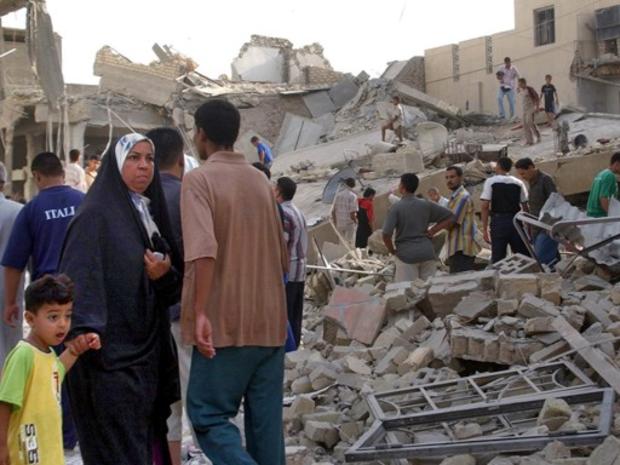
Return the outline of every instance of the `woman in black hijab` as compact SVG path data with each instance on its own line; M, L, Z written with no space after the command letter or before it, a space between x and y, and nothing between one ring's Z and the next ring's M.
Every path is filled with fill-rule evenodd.
M82 357L68 376L68 385L83 458L85 465L146 465L170 463L166 440L166 422L170 404L179 399L178 370L166 309L179 300L181 283L177 270L181 264L181 258L175 248L158 174L154 164L154 148L150 139L138 134L130 134L120 139L105 155L100 172L67 232L60 269L74 280L76 293L74 302L72 327L67 341L84 332L95 331L101 336L102 350Z

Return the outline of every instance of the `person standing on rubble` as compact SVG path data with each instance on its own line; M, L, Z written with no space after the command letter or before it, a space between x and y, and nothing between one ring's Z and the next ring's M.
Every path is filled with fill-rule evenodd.
M522 122L527 145L534 145L534 143L539 143L541 139L541 135L535 122L535 117L540 105L540 98L535 89L527 84L526 78L521 78L517 81L519 82L519 94L521 99L523 115L522 116Z
M297 189L296 183L290 178L282 177L277 180L275 189L276 199L283 210L283 219L284 237L287 244L289 263L289 268L286 285L286 289L288 320L291 326L297 349L301 341L303 314L306 267L306 261L308 245L307 222L302 212L292 202Z
M259 161L266 168L270 170L272 166L273 162L273 158L271 149L267 143L261 141L256 135L251 138L251 143L256 147Z
M399 96L392 96L391 103L393 104L394 108L390 115L390 120L382 125L382 141L385 141L386 137L386 132L388 129L393 131L396 135L401 143L403 141L403 127L405 119L405 115L404 108L402 104Z
M389 252L395 256L396 265L395 282L409 282L418 279L426 280L435 274L437 269L437 259L434 249L432 239L437 233L452 226L454 217L451 211L432 202L424 199L419 199L414 195L419 185L419 178L413 173L402 174L399 190L403 198L391 208L383 226L383 240ZM395 248L393 240L394 233L396 233Z
M537 169L533 161L529 158L522 158L516 162L515 168L520 178L529 183L529 212L538 218L544 205L553 192L557 192L557 188L551 176ZM539 228L531 227L530 233L536 256L540 262L547 265L551 265L558 260L559 256L558 251L558 243L551 238L547 233Z
M266 177L247 162L243 154L232 152L240 127L240 112L227 100L215 99L203 104L195 113L195 145L205 164L184 176L181 202L183 238L185 254L185 276L182 304L182 332L184 340L194 344L188 392L187 410L201 448L214 465L285 465L282 412L285 344L287 332L287 312L283 276L288 270L288 257L275 197ZM243 448L239 430L231 421L244 401L246 449Z
M556 115L558 111L560 103L558 93L556 87L552 83L552 76L549 74L545 76L545 83L541 89L541 94L544 100L544 110L547 117L549 126L553 128L555 127L555 123Z
M376 192L373 188L369 187L364 190L363 197L364 198L358 199L358 203L359 207L357 215L358 221L358 225L356 233L355 246L356 248L365 249L368 245L368 240L374 230L374 199Z
M497 97L499 112L499 114L502 119L506 119L506 114L504 105L504 101L506 97L508 98L510 114L510 119L513 119L515 115L515 101L516 81L519 77L519 72L516 67L512 65L510 57L505 57L504 64L496 74L499 82L499 87Z
M620 176L620 151L612 155L609 168L599 172L595 178L591 187L587 205L587 215L596 218L604 217L608 216L611 202L611 199L617 199L618 195L618 185L617 176Z
M506 157L498 159L495 169L496 175L486 180L480 197L481 201L481 215L484 241L491 244L493 264L506 258L509 245L513 254L520 253L529 257L529 251L521 239L513 223L514 216L522 210L528 211L528 193L525 184L519 179L509 174L513 164L511 159ZM489 232L489 217L490 219L490 235Z
M463 185L463 169L458 166L451 166L446 169L446 185L452 192L449 201L448 207L454 215L454 224L448 230L448 263L451 274L473 270L476 256L481 251L475 239L476 230L475 208L473 198Z
M65 166L65 185L73 188L85 193L87 189L86 177L85 172L81 165L81 155L80 151L76 149L72 149L69 154L70 163Z
M357 215L358 209L358 197L354 190L357 182L352 178L348 178L343 181L343 187L335 197L331 213L333 222L337 230L350 245L352 245L355 237L356 228L358 223L358 219Z

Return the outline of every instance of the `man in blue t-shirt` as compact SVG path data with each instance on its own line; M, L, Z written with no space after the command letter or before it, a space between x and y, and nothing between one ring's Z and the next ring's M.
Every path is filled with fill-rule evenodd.
M67 227L75 215L80 204L84 198L85 194L64 184L64 172L60 159L54 154L47 151L36 156L31 165L31 171L40 193L21 209L15 220L1 263L5 271L4 322L15 328L19 315L19 306L17 300L18 291L26 267L30 261L33 281L46 274L56 274ZM78 441L67 411L63 392L63 428L65 449L73 449Z
M272 154L271 149L266 143L260 141L260 139L256 136L251 137L251 143L256 147L260 163L268 169L270 169L273 162L273 158Z

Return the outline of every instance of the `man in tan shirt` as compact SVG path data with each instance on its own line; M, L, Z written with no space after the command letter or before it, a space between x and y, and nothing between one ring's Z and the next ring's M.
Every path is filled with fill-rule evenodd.
M232 151L239 132L240 116L236 108L226 100L212 100L200 106L195 115L195 144L205 164L184 176L181 202L185 265L185 276L182 304L182 330L184 339L194 344L188 392L187 410L201 448L214 465L285 465L282 420L284 361L284 345L286 337L286 304L283 278L288 259L275 198L266 177L247 163L243 155ZM236 416L243 398L244 402L246 449L242 447L239 430L230 420Z

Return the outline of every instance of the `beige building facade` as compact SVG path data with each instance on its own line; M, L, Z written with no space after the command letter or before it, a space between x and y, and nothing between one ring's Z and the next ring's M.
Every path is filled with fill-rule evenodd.
M577 104L585 107L589 111L620 113L620 60L618 56L620 40L620 0L514 0L515 29L444 46L425 50L426 92L457 106L465 112L477 112L496 113L498 88L496 73L502 65L505 57L510 57L522 76L526 78L531 86L540 91L546 74L551 74L562 104Z

